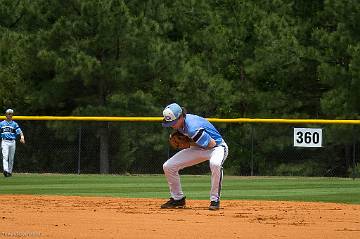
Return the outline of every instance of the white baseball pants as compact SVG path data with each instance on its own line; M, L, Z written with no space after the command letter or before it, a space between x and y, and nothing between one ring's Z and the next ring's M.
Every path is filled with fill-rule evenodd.
M168 182L169 187L170 191L171 197L176 200L182 199L184 196L181 185L179 173L179 170L198 164L207 160L209 160L210 167L211 171L211 182L210 201L219 201L223 175L223 170L222 166L228 155L228 145L224 142L218 146L211 149L205 149L196 146L192 146L189 148L181 150L169 159L163 164L163 169Z
M1 144L3 160L3 170L9 173L12 173L13 168L15 151L16 147L16 143L15 140L2 140Z

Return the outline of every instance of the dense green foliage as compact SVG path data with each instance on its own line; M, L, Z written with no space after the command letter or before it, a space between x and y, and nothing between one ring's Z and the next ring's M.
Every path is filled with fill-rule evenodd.
M11 106L20 115L75 115L160 116L164 106L174 101L186 107L190 112L207 117L314 118L359 118L360 100L360 6L359 0L324 0L312 1L290 0L170 0L51 0L0 0L0 97L2 110ZM322 169L309 174L325 175L326 170L338 168L335 175L346 176L351 165L351 152L355 150L353 135L358 135L358 130L347 128L334 130L327 140L328 145L334 146L330 152L308 166ZM125 128L118 130L121 140L117 147L121 149L122 161L135 162L143 156L133 148L135 144L153 158L161 158L166 149L163 143L166 133L155 126L149 126L147 141L139 141L138 136L143 134L143 128L132 128L131 132ZM271 158L269 168L263 168L263 162L280 150L289 150L267 127L259 127L255 133L259 136L255 140L256 156L255 174L271 174L285 171L280 158ZM231 133L229 125L220 125L227 131L226 139L232 147L230 157L234 160L227 165L236 174L249 174L249 145L236 145L240 138L252 131L246 126ZM110 134L104 125L93 132L100 142L100 172L109 172L107 152ZM63 129L61 124L53 124L46 126L52 130ZM122 172L136 166L123 162ZM65 140L73 137L63 132ZM327 155L336 155L337 159L331 160Z
M15 174L14 177L0 180L1 194L27 194L50 195L104 196L119 197L150 198L168 198L168 190L165 177L161 175L124 176L106 175L79 175L23 174ZM331 202L360 204L360 181L356 180L336 178L273 177L229 177L225 176L223 184L222 199L270 200L301 201L310 201ZM183 176L182 181L183 187L188 199L208 199L210 176Z

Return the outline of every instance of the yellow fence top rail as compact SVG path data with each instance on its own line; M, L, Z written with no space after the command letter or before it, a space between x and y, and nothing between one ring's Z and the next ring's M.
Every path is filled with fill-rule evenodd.
M123 121L146 122L161 122L163 118L161 117L119 117L97 116L14 116L13 119L16 120L46 121ZM252 118L235 118L231 119L211 118L207 118L210 122L229 123L269 123L292 124L360 124L360 120L343 120L335 119L337 120L323 119L274 119ZM6 119L3 115L0 119Z

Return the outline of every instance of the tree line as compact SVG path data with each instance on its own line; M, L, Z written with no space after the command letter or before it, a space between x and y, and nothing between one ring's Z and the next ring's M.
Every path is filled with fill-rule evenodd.
M0 97L2 108L12 107L22 115L160 116L164 106L175 101L187 108L189 112L208 117L231 118L243 117L256 118L299 118L358 119L360 106L360 3L356 0L320 0L314 1L292 0L216 0L212 1L200 0L131 0L0 0ZM141 153L131 149L136 142L154 158L159 158L164 148L162 142L166 132L156 126L148 126L146 142L138 142L138 136L144 132L142 127L134 128L129 133L125 126L119 133L122 142L114 146L109 145L109 132L102 127L96 127L96 134L101 153L107 148L116 147L126 150L127 154L119 157L133 163L131 167L137 167L136 162ZM333 175L346 176L351 165L352 152L357 152L357 128L341 128L333 130L328 139L328 145L332 145L330 155L338 155L338 160L333 161L324 155L318 157L316 161L306 161L306 168L316 167L323 170L309 174L322 175L332 167L339 168ZM255 147L251 154L258 160L254 171L260 174L270 174L285 166L279 156L269 160L274 152L291 150L265 126L259 126L256 131ZM247 174L249 170L248 156L243 155L250 150L248 145L237 145L233 143L250 134L250 126L237 127L232 133L230 125L219 125L227 134L227 141L233 145L228 166L236 174ZM108 171L106 152L99 156L103 173ZM64 126L58 124L48 124L47 129L55 131ZM262 168L262 160L267 160L267 169Z

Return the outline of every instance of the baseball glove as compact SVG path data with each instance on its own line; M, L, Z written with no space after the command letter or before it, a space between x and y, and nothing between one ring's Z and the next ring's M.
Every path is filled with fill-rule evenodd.
M174 131L176 132L171 133L169 139L169 144L173 147L171 148L178 149L183 149L188 148L192 145L195 145L194 141L192 141L192 139L187 136L183 134L178 131Z

